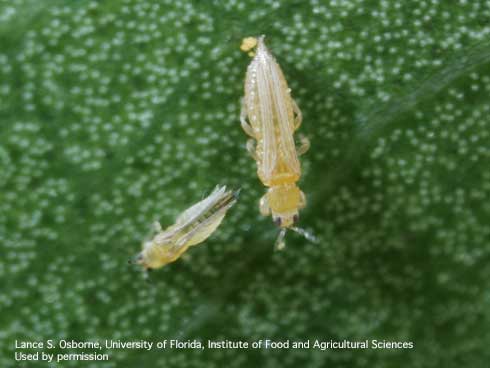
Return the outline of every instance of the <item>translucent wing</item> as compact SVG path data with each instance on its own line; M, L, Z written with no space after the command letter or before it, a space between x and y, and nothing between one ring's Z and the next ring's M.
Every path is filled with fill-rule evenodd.
M294 129L294 103L290 95L287 83L279 66L264 44L263 39L259 38L257 52L248 69L245 84L245 94L248 116L253 128L259 132L257 153L258 155L259 173L266 182L270 180L280 160L282 165L286 166L293 173L300 174L300 166L293 137Z
M233 192L229 191L224 193L215 200L208 210L201 213L199 217L195 218L193 222L183 231L178 235L182 235L175 241L175 247L190 246L195 245L202 242L212 234L220 224L229 208L233 206L236 202L239 192Z
M271 90L273 94L275 113L275 127L279 134L279 149L283 163L289 168L289 170L299 175L300 173L300 164L298 158L293 133L294 135L294 111L293 107L294 103L290 95L289 88L280 68L274 60L271 64L270 75Z
M212 193L208 196L202 200L192 206L179 215L177 219L175 224L176 230L184 228L201 216L201 214L209 210L219 198L223 196L226 190L226 186L216 186Z
M212 193L209 196L195 204L180 214L176 220L175 224L170 226L155 236L153 240L154 244L160 246L169 245L170 242L175 243L175 239L180 239L186 234L200 216L210 210L217 200L219 198L223 196L226 190L226 186L216 186Z
M277 150L276 139L274 131L274 122L273 101L268 82L269 72L270 55L258 49L256 55L247 69L245 84L245 98L248 118L254 130L258 142L257 149L257 162L261 178L267 182L271 176L277 160Z
M274 100L273 91L271 90L270 77L271 62L269 54L263 60L259 60L259 66L257 69L257 89L259 116L260 116L263 143L261 155L262 167L263 174L265 178L269 179L272 175L277 162L278 154L274 120L275 122Z

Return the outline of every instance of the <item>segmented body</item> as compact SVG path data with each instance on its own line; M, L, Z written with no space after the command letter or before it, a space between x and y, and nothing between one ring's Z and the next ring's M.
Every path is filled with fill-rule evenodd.
M263 184L270 188L265 196L261 199L260 206L261 213L265 215L272 213L275 223L282 228L291 228L298 219L298 209L305 207L305 196L295 183L301 178L301 169L298 155L306 152L309 147L309 142L306 138L302 138L302 146L297 149L294 138L294 133L300 126L302 119L301 113L297 105L291 96L290 91L281 69L274 58L265 45L264 38L260 36L257 40L256 52L247 70L245 81L245 94L242 104L241 123L244 130L254 140L249 140L247 147L251 155L257 161L257 174Z
M157 233L151 240L144 242L142 252L136 257L136 262L140 264L147 269L152 269L161 267L176 260L192 246L199 244L208 238L216 229L220 224L229 208L235 204L238 196L238 192L227 191L225 186L218 187L207 197L186 210L178 217L175 224L162 231L162 228L157 229Z

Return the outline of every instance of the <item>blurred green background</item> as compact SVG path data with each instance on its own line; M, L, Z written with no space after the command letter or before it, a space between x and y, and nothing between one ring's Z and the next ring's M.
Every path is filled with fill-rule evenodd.
M111 353L111 362L100 364L69 363L62 366L119 367L294 367L307 361L309 367L487 367L490 356L490 297L487 284L490 277L490 0L428 1L315 0L305 1L168 1L146 0L104 1L5 0L0 5L0 365L38 367L42 364L13 364L13 340L60 339L235 339L293 339L414 341L413 350L246 350L117 351ZM305 117L300 131L311 139L312 149L301 159L304 173L300 186L310 201L299 222L320 237L316 245L290 232L284 252L272 251L277 230L270 219L259 216L258 200L265 191L244 148L247 137L239 125L239 109L248 57L238 49L243 36L265 34ZM182 259L154 273L147 284L138 269L127 266L127 259L138 252L153 220L159 219L164 227L172 223L178 213L210 192L217 183L243 189L239 201L213 236Z

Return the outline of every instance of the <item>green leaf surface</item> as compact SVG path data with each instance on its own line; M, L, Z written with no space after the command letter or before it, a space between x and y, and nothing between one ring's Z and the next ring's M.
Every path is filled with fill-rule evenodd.
M374 1L370 0L250 1L129 0L113 1L10 0L0 4L0 366L12 366L14 340L76 339L162 340L166 339L297 340L362 340L413 341L415 349L319 350L222 350L113 351L109 362L82 365L93 367L294 367L307 362L309 367L488 367L490 336L490 200L490 1ZM258 201L265 191L244 148L247 138L239 124L240 100L249 57L238 50L242 37L264 34L305 117L300 131L309 137L313 147L301 158L303 173L300 185L309 200L299 223L316 234L320 243L313 244L291 232L284 252L272 251L277 231L271 219L259 216ZM180 212L208 194L217 183L243 189L239 201L213 236L175 263L153 273L148 284L138 269L127 266L127 259L137 253L154 220L169 226ZM73 360L62 365L77 368L81 363Z

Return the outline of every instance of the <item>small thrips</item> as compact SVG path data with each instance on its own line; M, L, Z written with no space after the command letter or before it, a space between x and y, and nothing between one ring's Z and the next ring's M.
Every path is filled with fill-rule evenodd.
M175 223L164 230L158 222L154 223L154 229L156 233L151 240L143 242L142 251L129 263L135 263L140 265L147 271L164 266L178 259L190 247L201 243L205 240L215 231L222 221L227 212L236 202L240 191L235 191L227 190L225 186L217 186L211 194L202 200L192 206L179 215Z

